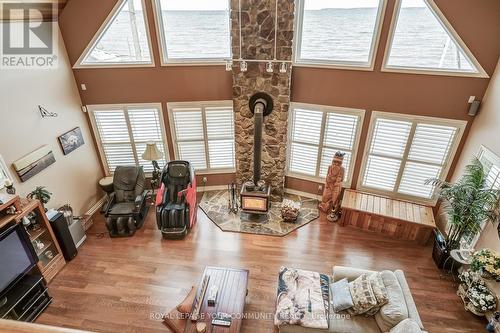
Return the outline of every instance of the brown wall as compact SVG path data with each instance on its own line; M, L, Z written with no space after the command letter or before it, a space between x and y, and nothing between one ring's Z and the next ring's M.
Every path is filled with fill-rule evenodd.
M395 1L389 0L377 53L374 72L364 71L294 67L291 101L367 109L366 117L354 172L353 187L356 183L370 118L372 110L460 119L472 121L467 115L468 97L472 95L483 98L489 79L413 74L385 73L380 71ZM140 102L162 102L166 112L166 102L231 99L232 93L231 75L221 66L161 67L151 2L146 0L152 43L152 51L157 68L75 69L74 73L77 83L87 84L87 91L80 91L83 104L94 104ZM500 35L500 0L435 0L439 7L489 75L493 73L500 51L498 39ZM60 25L71 63L74 64L117 0L71 0L67 5L60 17ZM312 183L307 186L302 182L286 180L296 190L311 189L312 194L317 192L317 186ZM467 136L468 128L457 154L457 159ZM227 180L218 175L217 180ZM454 164L449 174L453 174Z

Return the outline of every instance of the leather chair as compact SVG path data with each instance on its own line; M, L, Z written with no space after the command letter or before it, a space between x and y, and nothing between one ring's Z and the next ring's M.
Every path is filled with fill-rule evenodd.
M114 190L111 194L105 211L106 223L107 228L111 237L119 237L132 236L136 230L142 227L149 208L146 202L147 191L145 189L145 175L142 167L130 166L118 166L115 170L113 178L113 186Z
M185 161L170 161L163 169L160 179L161 186L157 194L156 201L156 215L158 227L161 231L164 239L176 239L183 238L196 222L196 211L197 207L196 200L196 182L195 173L189 162Z

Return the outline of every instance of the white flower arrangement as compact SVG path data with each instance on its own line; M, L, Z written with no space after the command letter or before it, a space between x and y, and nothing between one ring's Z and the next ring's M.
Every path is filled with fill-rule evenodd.
M481 276L478 272L469 271L465 271L459 275L459 279L462 283L468 299L477 311L483 313L489 311L495 310L497 305L495 296L491 292L486 286Z

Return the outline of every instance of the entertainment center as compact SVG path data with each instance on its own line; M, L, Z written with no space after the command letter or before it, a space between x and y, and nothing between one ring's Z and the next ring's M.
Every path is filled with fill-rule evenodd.
M0 268L0 319L9 319L27 322L33 322L47 306L51 303L52 299L47 290L47 285L63 267L66 263L41 203L37 200L20 200L18 196L0 194Z

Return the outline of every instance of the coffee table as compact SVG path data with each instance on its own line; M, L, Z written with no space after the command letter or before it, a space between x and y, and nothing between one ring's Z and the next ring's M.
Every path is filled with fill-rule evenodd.
M200 309L199 320L195 322L188 319L184 333L196 333L196 322L205 322L207 326L206 333L235 333L240 332L242 321L248 282L249 271L247 270L219 267L206 267L198 287L198 293L200 292L202 283L206 275L210 276L206 292L200 304ZM212 325L211 321L216 314L221 312L229 314L233 316L230 327L218 326ZM215 306L209 306L207 300L210 288L214 285L218 286L218 291Z

